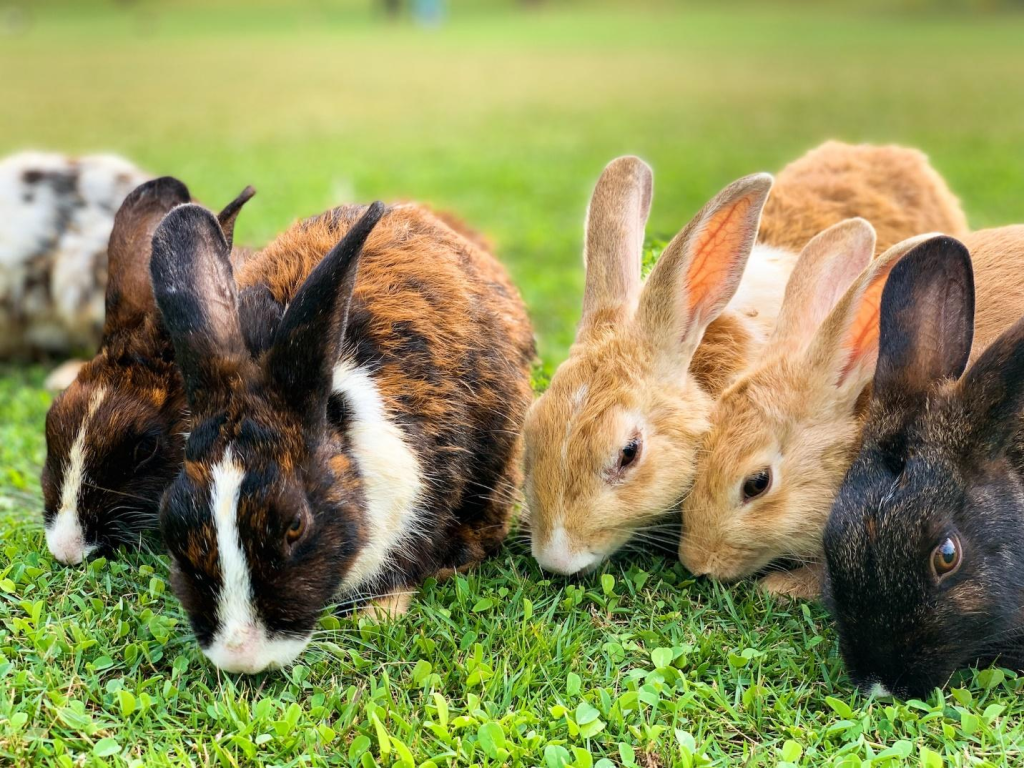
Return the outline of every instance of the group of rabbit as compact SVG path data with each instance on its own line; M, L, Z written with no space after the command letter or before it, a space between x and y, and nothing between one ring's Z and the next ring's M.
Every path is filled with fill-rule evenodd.
M828 142L771 176L750 175L724 188L668 245L645 281L642 275L644 231L653 196L652 170L635 156L613 160L599 178L586 216L584 304L575 343L538 400L531 391L534 336L521 298L482 238L453 218L414 204L343 206L295 224L260 251L232 247L234 220L253 192L249 188L217 215L191 200L187 187L169 176L141 184L119 207L110 239L105 322L99 351L50 407L43 483L46 542L56 559L71 565L158 527L172 562L172 581L203 652L224 671L253 673L291 663L305 648L323 611L333 606L399 613L422 580L470 567L497 551L508 530L520 487L534 556L542 568L565 575L590 570L629 542L680 518L679 558L692 573L727 581L754 576L768 592L807 598L822 596L837 622L843 656L858 687L907 696L925 694L965 664L993 661L1024 667L1024 321L1024 226L969 233L958 201L921 152Z

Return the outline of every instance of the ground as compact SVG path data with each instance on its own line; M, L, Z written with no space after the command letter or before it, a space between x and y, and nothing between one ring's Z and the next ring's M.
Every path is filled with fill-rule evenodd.
M251 182L260 192L241 217L238 239L258 245L293 219L347 200L417 198L456 211L493 240L528 300L548 371L567 353L580 301L582 219L590 187L606 160L628 151L643 155L657 170L651 235L670 237L714 191L741 174L775 168L826 138L903 142L923 148L962 198L973 227L1020 221L1024 156L1024 18L996 14L976 18L896 13L730 4L725 8L652 2L613 6L554 1L526 13L510 2L453 2L453 19L439 30L372 19L361 3L308 2L286 6L216 2L40 4L0 15L0 154L27 147L123 153L153 172L177 174L214 207ZM826 614L818 605L770 600L745 584L728 589L691 578L670 555L632 552L579 580L546 579L519 538L472 575L422 587L406 617L385 623L326 617L314 648L287 672L237 680L217 673L199 654L167 583L165 559L136 553L62 569L44 552L37 473L43 457L44 367L0 369L0 765L422 765L664 766L717 765L1020 765L1024 757L1024 677L996 669L968 672L925 702L866 701L850 689Z

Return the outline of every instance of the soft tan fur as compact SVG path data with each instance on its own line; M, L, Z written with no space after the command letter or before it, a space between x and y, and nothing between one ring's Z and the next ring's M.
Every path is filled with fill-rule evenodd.
M680 544L680 559L691 571L727 581L753 575L780 558L806 561L806 567L773 572L762 578L761 585L770 592L805 598L814 598L820 593L821 532L839 485L859 445L863 412L877 358L879 303L887 272L904 253L927 238L915 238L897 246L866 269L819 327L807 321L802 332L797 322L791 333L780 332L779 344L764 353L716 402L693 488L683 507L684 534ZM1024 286L1018 276L1024 263L1024 225L978 232L964 238L974 262L976 293L976 331L971 360L1024 313ZM771 466L772 486L762 495L743 504L740 491L745 478ZM802 257L790 280L800 282L809 270ZM794 311L809 307L807 281ZM831 243L839 253L851 247L841 237ZM827 282L827 270L822 270L818 281ZM784 315L791 299L788 288Z
M930 164L926 155L917 150L898 146L851 145L830 140L785 167L777 176L775 188L764 209L759 241L798 252L818 233L843 220L855 217L866 218L877 232L876 256L912 235L935 232L962 238L968 231L966 218L957 199L944 180Z
M749 177L722 191L669 245L645 285L640 280L641 243L652 194L651 170L634 157L613 160L599 180L588 211L585 258L587 277L582 320L568 360L558 369L547 392L533 406L525 424L526 492L534 554L544 567L567 573L592 566L676 508L692 483L698 455L714 399L752 359L774 327L779 300L797 251L822 229L857 213L877 219L885 236L899 240L924 230L960 232L966 225L955 198L919 152L895 148L852 147L831 141L783 170L759 224L761 247L750 256L768 177ZM621 470L623 449L640 440L637 459ZM749 304L732 303L743 278L740 296L751 297Z

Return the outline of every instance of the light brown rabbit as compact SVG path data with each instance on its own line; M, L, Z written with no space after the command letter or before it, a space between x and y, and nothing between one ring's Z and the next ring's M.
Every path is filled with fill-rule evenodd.
M692 490L684 503L680 559L690 571L726 581L754 575L775 564L777 568L761 578L761 585L770 592L805 598L814 598L820 593L821 534L833 499L849 465L858 450L866 404L877 361L880 298L888 273L903 254L930 237L917 237L896 246L864 270L838 302L854 261L868 262L873 234L866 222L855 220L838 224L808 244L792 274L775 334L762 355L716 402ZM1018 277L1024 262L1024 226L978 232L963 239L973 255L977 301L974 358L1024 313L1024 287ZM785 571L780 560L796 567Z
M645 284L640 269L644 230L654 189L651 170L638 158L624 157L611 162L598 181L588 210L585 249L586 281L581 322L568 360L558 369L547 392L533 405L525 426L526 496L534 556L544 569L567 574L591 568L622 546L640 529L673 514L692 483L697 455L714 399L752 359L773 328L796 250L827 226L857 214L884 220L887 234L907 225L904 236L931 230L960 233L966 224L955 198L919 152L897 148L856 147L830 142L783 170L769 206L772 216L762 222L760 243L754 244L772 177L764 174L746 177L723 190L668 245Z

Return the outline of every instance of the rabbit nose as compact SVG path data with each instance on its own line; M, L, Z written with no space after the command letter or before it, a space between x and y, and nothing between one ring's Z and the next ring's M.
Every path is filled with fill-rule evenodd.
M258 631L256 627L251 625L243 625L235 627L225 641L225 648L230 651L235 652L241 652L251 648L255 645L258 638Z
M600 556L588 550L578 551L573 551L567 532L562 526L557 526L543 544L539 543L535 535L532 542L532 554L540 566L545 570L564 575L571 575L590 567L600 560Z

